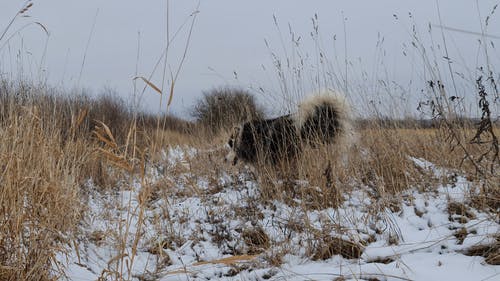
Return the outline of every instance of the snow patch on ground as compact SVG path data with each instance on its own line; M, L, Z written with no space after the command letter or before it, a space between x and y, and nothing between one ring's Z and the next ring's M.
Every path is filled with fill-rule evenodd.
M259 202L259 185L245 174L231 175L224 172L215 179L194 175L188 172L179 174L170 173L178 164L187 169L190 159L197 156L197 151L191 148L173 147L163 152L163 166L150 167L145 181L136 179L113 190L103 191L89 182L86 188L88 192L88 209L83 215L80 238L67 256L59 255L59 261L66 265L66 279L71 280L115 279L119 275L127 280L332 280L341 277L345 280L499 280L500 266L487 265L482 257L463 255L462 251L474 245L491 243L500 230L497 217L470 208L470 217L449 214L449 203L454 202L466 205L473 185L458 174L452 183L427 192L410 189L402 195L403 201L399 210L382 209L375 215L369 212L377 202L368 195L368 188L361 186L346 196L345 202L337 209L310 210L276 201L266 205ZM335 255L325 260L313 260L309 248L322 241L315 241L315 232L326 232L332 236L364 244L360 259L350 259ZM263 249L252 249L244 238L245 229L261 229L270 240L270 247ZM422 159L411 158L415 164L439 177L444 176L449 172ZM274 266L268 261L280 253L284 253L281 266ZM155 187L146 203L141 196L145 189ZM460 231L467 233L462 237L456 234ZM190 188L196 192L181 192Z

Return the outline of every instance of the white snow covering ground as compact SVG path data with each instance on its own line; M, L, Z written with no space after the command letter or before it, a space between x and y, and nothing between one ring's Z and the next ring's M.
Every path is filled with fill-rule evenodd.
M60 255L58 259L65 266L66 280L115 280L118 273L126 280L392 280L500 280L500 266L486 264L483 257L463 255L464 250L475 245L492 243L500 231L498 217L469 208L467 217L449 214L448 207L450 202L465 203L473 189L472 184L460 175L454 175L451 183L424 191L414 188L401 195L402 205L398 210L382 209L375 215L369 212L377 202L368 193L368 189L361 186L347 195L341 207L319 210L306 210L298 204L294 207L278 201L266 205L259 202L259 185L244 174L233 175L223 172L215 180L189 172L189 159L197 156L197 151L191 148L174 147L165 151L163 165L150 167L145 180L133 179L114 190L100 191L91 181L87 184L89 209L83 214L80 238L67 255ZM315 230L355 242L366 242L360 259L350 259L335 255L324 260L314 260L307 249L315 243L313 232L307 229ZM262 229L270 239L270 247L251 254L242 236L243 229ZM422 159L412 159L416 165L439 176L447 172ZM140 208L140 195L145 186L155 186L153 196ZM273 264L269 260L283 252L281 263ZM455 235L460 229L467 234L462 237ZM172 173L173 169L182 169L186 172ZM306 231L298 229L307 224Z

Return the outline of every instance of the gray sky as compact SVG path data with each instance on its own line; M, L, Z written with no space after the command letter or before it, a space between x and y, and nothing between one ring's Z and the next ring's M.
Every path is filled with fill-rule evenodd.
M172 111L183 116L201 92L222 85L238 85L244 88L265 89L259 99L269 107L276 107L280 101L280 87L270 54L274 52L281 58L298 58L294 52L307 58L304 70L314 72L318 66L315 44L310 35L313 30L312 18L317 13L321 37L319 41L331 65L331 72L343 77L346 53L349 62L347 79L349 84L347 91L357 99L378 100L378 94L388 91L381 86L380 79L389 83L396 100L400 97L409 112L415 109L415 100L405 103L406 95L422 86L417 81L424 81L425 72L418 54L411 46L412 24L416 25L423 43L429 48L433 45L427 29L429 24L440 25L437 9L438 2L442 25L462 30L480 32L487 16L498 1L442 0L421 0L335 1L255 0L251 1L229 0L201 0L186 59L177 81ZM89 0L83 1L47 0L33 2L34 6L25 14L30 16L18 18L0 44L0 74L17 76L19 72L33 79L47 79L50 84L67 88L86 87L98 93L105 85L115 89L127 100L133 91L133 79L137 65L139 75L148 77L166 45L167 0L134 1L124 0ZM480 35L444 30L448 51L455 71L471 77L476 76L474 68L483 64L481 52L478 48ZM187 19L186 24L172 43L168 58L170 68L174 73L182 56L189 28L190 15L196 8L198 1L184 0L171 0L169 7L169 27L171 36ZM0 33L22 5L22 1L0 0ZM149 110L158 111L159 95L149 88L144 95L142 106ZM444 63L441 32L435 25L432 39L436 42L434 54L440 63ZM500 19L497 11L490 20L486 33L500 37ZM315 88L311 73L299 87L305 91ZM301 37L299 48L293 49L288 24L292 28L295 38ZM490 65L499 65L500 52L493 48ZM151 80L160 87L162 78L162 65ZM23 25L39 21L49 31L50 37L36 24L32 24L17 32ZM458 94L466 96L471 89L460 87ZM487 40L499 45L499 40L489 36ZM277 28L274 23L273 14L279 23ZM270 49L266 47L264 40L268 41ZM142 90L142 82L136 82ZM339 88L343 85L327 85ZM90 37L94 21L95 27Z

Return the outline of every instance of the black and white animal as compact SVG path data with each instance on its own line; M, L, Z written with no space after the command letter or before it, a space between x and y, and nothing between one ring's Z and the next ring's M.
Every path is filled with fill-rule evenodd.
M283 116L272 119L259 119L248 121L234 128L228 143L231 150L225 159L235 164L240 161L252 164L261 163L277 164L281 161L295 161L306 144L314 147L320 144L340 144L350 129L348 105L343 97L333 92L324 92L324 93L312 96L304 100L299 104L297 113Z

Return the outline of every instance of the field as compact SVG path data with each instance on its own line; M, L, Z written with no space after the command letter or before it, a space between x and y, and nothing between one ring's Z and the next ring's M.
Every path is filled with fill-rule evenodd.
M289 38L281 32L280 25L274 16L284 55L266 42L274 69L268 69L275 77L278 90L272 91L254 85L239 88L223 85L204 92L190 111L190 120L162 112L155 114L140 110L135 100L147 90L160 95L160 108L169 108L173 99L177 98L176 85L188 51L198 9L188 16L172 38L167 35L167 46L149 77L135 73L133 95L128 101L107 87L100 95L88 96L83 89L56 87L28 75L9 75L10 70L0 71L0 280L135 280L139 281L170 280L498 280L500 272L500 158L498 108L500 101L498 82L500 78L495 68L498 53L485 30L497 7L495 5L484 23L475 66L456 66L448 56L443 27L439 31L443 41L437 42L429 24L429 34L419 34L414 25L408 32L412 47L401 50L411 58L418 81L412 81L408 87L399 85L386 75L382 44L377 41L376 60L380 59L373 81L347 57L347 42L344 62L324 49L317 16L312 17L313 31L310 36L315 49L311 55L302 49L301 42L289 25ZM228 143L233 127L248 119L276 117L256 101L259 96L275 103L281 114L297 111L297 102L308 94L325 89L342 92L350 102L349 126L343 138L333 143L316 145L304 144L304 150L291 161L246 163L242 161L234 165L225 159L231 148ZM11 27L31 9L33 2L29 0L0 34L0 53L14 37ZM181 34L181 56L173 68L167 60L167 52L177 33ZM32 22L37 26L49 34L42 22ZM412 102L417 112L406 112ZM163 77L154 81L162 69Z
M129 115L121 103L107 97L96 100L81 97L43 96L43 89L4 82L2 86L1 144L0 149L2 194L0 200L2 208L0 250L1 263L0 274L3 280L46 280L53 279L86 280L416 280L440 279L461 280L494 280L498 275L500 261L498 159L491 158L495 149L486 137L481 145L470 142L478 130L462 123L445 123L428 129L410 121L404 125L371 120L357 123L352 144L341 150L335 145L308 149L294 170L277 173L272 167L262 166L255 170L243 164L233 166L225 162L227 131L215 133L179 119Z

